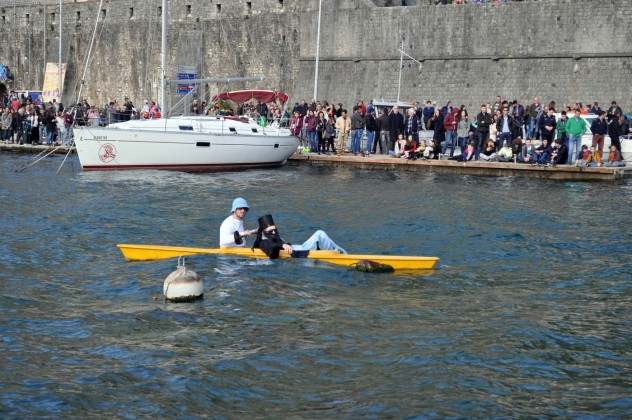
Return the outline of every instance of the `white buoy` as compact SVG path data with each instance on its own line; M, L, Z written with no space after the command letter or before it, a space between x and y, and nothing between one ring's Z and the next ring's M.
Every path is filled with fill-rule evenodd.
M183 258L179 256L177 269L166 278L163 288L163 293L167 300L174 302L183 302L192 301L202 297L204 288L202 279L198 274L191 270L186 269Z

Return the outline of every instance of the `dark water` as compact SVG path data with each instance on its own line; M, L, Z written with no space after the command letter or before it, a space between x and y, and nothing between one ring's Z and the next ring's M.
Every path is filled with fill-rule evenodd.
M530 417L629 418L632 414L632 280L631 182L577 183L510 178L483 178L425 173L389 173L288 167L276 170L200 175L160 172L81 173L66 167L55 175L62 158L49 159L22 173L13 172L33 156L2 153L0 157L0 322L0 417L135 418L179 416L225 418L518 418ZM442 258L433 272L374 275L306 260L267 261L211 256L188 257L187 266L205 277L205 299L190 304L166 304L162 299L163 281L176 265L174 260L137 263L125 261L115 246L118 242L216 247L219 226L236 195L246 197L251 206L245 227L254 227L258 216L272 212L285 238L298 243L322 227L343 247L355 253L434 255Z

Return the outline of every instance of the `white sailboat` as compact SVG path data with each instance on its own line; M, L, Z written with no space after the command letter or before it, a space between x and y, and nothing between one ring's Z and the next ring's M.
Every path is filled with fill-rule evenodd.
M175 116L160 119L132 120L101 127L77 126L73 127L76 150L83 170L117 170L152 169L200 172L220 171L280 166L297 150L299 141L287 128L259 126L254 120L245 117L213 116ZM161 105L165 103L165 83L175 83L178 81L167 81L165 75L166 64L167 0L163 0L162 64ZM254 78L231 78L227 79L204 79L188 80L187 83L226 83L252 80Z

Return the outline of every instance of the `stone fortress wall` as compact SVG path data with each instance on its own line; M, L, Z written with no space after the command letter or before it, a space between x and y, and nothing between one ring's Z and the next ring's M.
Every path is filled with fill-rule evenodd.
M396 100L399 88L401 101L434 99L439 105L449 100L476 110L481 102L493 100L495 95L529 102L536 96L562 104L597 100L603 105L615 99L628 110L632 96L632 10L628 0L530 0L505 4L427 5L384 7L382 0L323 0L321 31L318 97L350 106L359 99L384 98ZM292 102L313 97L318 13L318 0L169 0L169 31L168 78L175 78L176 65L197 65L199 77L225 77L265 75L265 82L230 85L229 89L255 88L278 89L289 93ZM99 0L65 1L63 11L62 54L69 67L64 89L64 103L73 102L77 95L97 13L99 20L92 57L81 95L100 106L110 99L130 96L137 105L144 99L157 100L160 79L161 19L161 0L108 0L99 12ZM15 73L15 88L41 89L46 61L58 61L59 5L34 1L0 9L0 35L5 41L0 49L0 65L9 65ZM400 82L400 52L403 41L404 51L418 61L404 59Z

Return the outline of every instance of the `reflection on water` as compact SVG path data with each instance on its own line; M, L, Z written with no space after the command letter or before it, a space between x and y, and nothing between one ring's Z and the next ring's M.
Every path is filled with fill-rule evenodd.
M58 177L53 175L62 159L50 158L22 173L13 173L31 156L7 154L0 160L0 214L3 238L0 243L2 344L0 411L1 417L117 417L180 416L185 412L194 417L404 418L490 417L629 417L632 413L629 394L630 316L632 236L629 229L631 183L566 183L515 178L482 178L439 174L354 171L299 167L218 174L190 174L150 171L72 173L68 167ZM287 240L300 243L320 227L345 248L354 252L440 256L436 270L419 273L369 274L312 260L263 260L207 255L187 257L186 265L205 278L205 299L189 304L164 303L162 293L163 280L176 268L176 261L126 262L116 247L117 242L215 247L219 228L236 196L246 197L251 207L245 227L256 227L257 217L271 212Z

